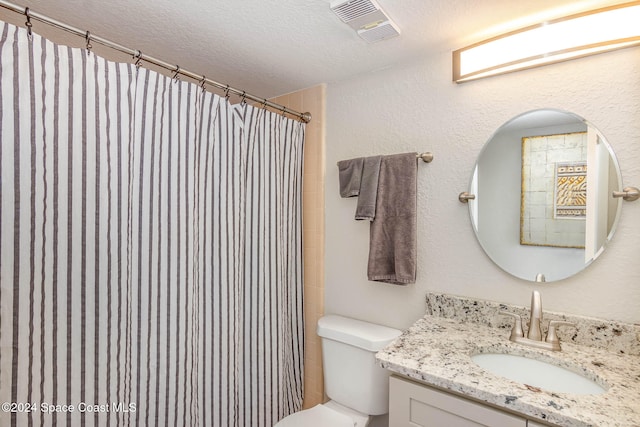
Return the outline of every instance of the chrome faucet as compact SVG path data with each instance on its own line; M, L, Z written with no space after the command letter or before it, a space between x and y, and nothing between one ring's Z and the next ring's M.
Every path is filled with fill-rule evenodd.
M555 351L561 351L560 342L555 330L558 326L565 325L576 326L572 323L559 320L550 320L546 337L543 341L543 333L541 328L543 313L540 293L535 290L532 292L529 325L526 338L523 332L521 316L517 314L504 311L500 311L499 314L506 315L514 317L514 322L509 339L514 342L533 347Z

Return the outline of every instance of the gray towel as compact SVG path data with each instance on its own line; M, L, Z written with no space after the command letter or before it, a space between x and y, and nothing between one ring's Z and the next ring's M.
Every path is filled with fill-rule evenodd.
M355 216L355 220L365 220L374 221L376 213L376 204L378 189L381 156L372 156L364 159L361 181Z
M384 156L381 161L376 208L376 218L370 225L370 239L368 269L368 280L397 284L404 284L415 283L416 277L417 228L416 221L417 206L416 197L417 174L416 153L408 153L388 156Z
M356 159L343 160L338 162L337 165L339 169L339 175L340 195L344 198L358 196L360 190L363 167L364 162L364 158L354 158Z

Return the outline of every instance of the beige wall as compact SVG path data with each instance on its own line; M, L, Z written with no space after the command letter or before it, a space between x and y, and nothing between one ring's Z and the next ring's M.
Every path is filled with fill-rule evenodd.
M305 137L303 205L304 271L305 269L304 283L305 339L304 409L308 408L324 401L323 377L320 340L316 333L317 320L324 314L324 201L325 139L324 135L325 95L325 86L321 85L272 99L275 102L300 112L310 112L313 120L306 126Z

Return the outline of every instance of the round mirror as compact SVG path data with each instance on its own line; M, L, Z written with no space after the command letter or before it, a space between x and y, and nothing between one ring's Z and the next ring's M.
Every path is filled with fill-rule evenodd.
M503 270L521 279L554 281L569 277L582 270L597 258L613 235L621 208L621 199L612 197L612 192L621 188L622 179L615 154L603 135L591 124L575 114L557 110L541 109L519 115L501 126L483 147L473 172L469 192L476 197L469 201L470 216L477 238L487 255Z

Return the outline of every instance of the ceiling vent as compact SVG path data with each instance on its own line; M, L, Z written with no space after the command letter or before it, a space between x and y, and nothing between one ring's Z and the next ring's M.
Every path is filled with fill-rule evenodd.
M368 42L372 43L394 37L400 34L399 28L391 20L374 0L336 0L331 2L330 6L332 11L345 23L352 27L357 33L362 38Z

